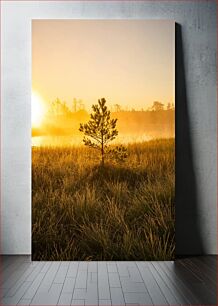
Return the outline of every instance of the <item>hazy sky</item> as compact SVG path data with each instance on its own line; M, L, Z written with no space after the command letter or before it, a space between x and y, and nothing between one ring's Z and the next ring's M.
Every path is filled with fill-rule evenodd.
M175 25L173 21L141 20L33 20L32 25L32 82L33 90L39 93L46 102L51 102L57 97L64 100L68 103L72 103L74 97L83 100L87 108L92 104L97 102L98 98L105 97L109 104L118 104L132 108L146 108L156 100L166 103L174 101L175 39Z

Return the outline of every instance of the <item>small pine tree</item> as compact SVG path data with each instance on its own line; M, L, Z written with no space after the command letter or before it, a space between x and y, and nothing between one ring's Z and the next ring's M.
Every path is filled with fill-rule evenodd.
M106 100L103 98L98 100L98 104L92 106L93 113L90 115L90 119L87 123L83 124L81 122L80 126L79 131L83 132L84 136L83 141L85 145L100 151L101 155L101 163L104 167L105 157L106 156L112 157L119 161L123 161L127 156L127 149L122 146L117 146L114 148L110 148L109 143L117 137L118 133L116 127L117 119L110 119L110 112L107 108L106 104Z

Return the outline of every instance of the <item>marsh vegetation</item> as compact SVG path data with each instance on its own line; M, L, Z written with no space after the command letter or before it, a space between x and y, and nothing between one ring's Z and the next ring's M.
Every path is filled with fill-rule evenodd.
M104 167L99 166L99 159L95 150L84 146L58 147L32 147L32 248L33 260L172 260L175 246L174 237L175 184L174 180L175 162L174 138L168 139L158 139L145 142L128 144L128 157L126 161L120 164L115 161L106 162Z

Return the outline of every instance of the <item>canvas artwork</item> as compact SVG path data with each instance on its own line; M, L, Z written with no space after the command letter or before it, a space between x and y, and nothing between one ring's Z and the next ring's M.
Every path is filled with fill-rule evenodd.
M32 260L89 260L110 261L129 260L170 260L174 259L175 241L175 61L175 23L171 20L32 20L32 220Z

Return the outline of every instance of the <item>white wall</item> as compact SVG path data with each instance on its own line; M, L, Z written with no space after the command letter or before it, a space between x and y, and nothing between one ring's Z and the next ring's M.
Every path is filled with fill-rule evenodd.
M216 1L93 1L2 1L1 40L2 58L1 75L2 79L1 104L2 110L1 114L2 120L1 132L2 136L2 161L1 176L2 180L1 223L1 253L6 254L31 254L31 121L31 19L38 18L78 18L89 19L120 18L173 19L181 25L183 38L184 62L188 108L190 119L190 129L193 147L194 169L196 180L198 211L190 213L188 207L184 205L184 218L191 226L192 220L197 214L200 221L202 238L204 242L204 252L212 254L217 253L216 203L217 205L216 192L217 187L216 172L217 143L216 138L216 57ZM182 243L182 227L180 230L179 253L195 253L196 249L192 248L192 240L187 247L185 241L189 236L184 234L184 243Z

